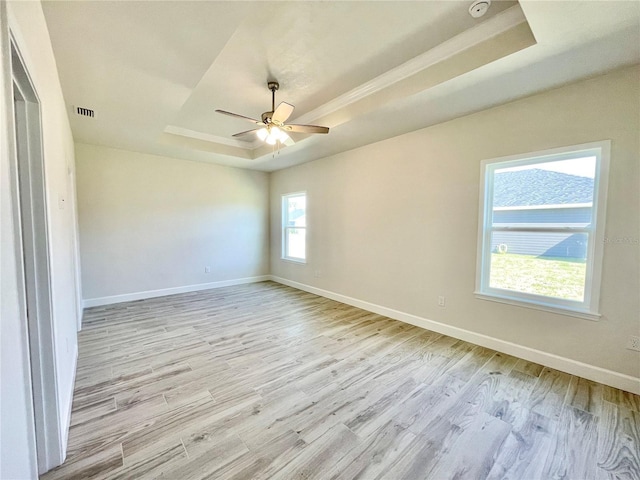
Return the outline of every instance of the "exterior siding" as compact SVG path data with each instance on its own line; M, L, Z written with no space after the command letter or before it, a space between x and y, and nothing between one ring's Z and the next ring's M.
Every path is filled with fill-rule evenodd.
M506 245L506 251L510 253L546 257L553 257L577 259L586 259L587 235L583 233L568 234L564 233L494 232L491 247L493 252L498 252L501 245ZM502 210L494 211L494 225L543 224L565 224L587 226L591 220L591 207L582 208L533 209L521 210Z
M543 257L553 257L577 259L586 259L587 235L582 233L571 234L555 233L525 233L503 232L495 232L492 239L492 252L499 252L499 245L506 245L506 251L509 253L538 256Z
M556 208L517 210L500 210L494 211L493 218L494 224L510 224L533 223L556 223L571 224L588 225L591 221L591 207L584 207L580 208Z

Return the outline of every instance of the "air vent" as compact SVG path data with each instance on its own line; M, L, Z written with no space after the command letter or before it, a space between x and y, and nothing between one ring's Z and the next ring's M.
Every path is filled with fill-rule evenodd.
M82 116L90 117L94 117L94 110L89 109L81 107L76 107L76 114Z

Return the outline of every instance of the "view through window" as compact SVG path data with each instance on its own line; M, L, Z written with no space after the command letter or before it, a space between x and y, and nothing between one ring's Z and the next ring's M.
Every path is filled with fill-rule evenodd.
M596 239L598 186L600 159L600 148L503 162L487 162L485 166L484 207L480 292L526 300L531 302L579 308L590 307L596 251Z
M298 261L305 261L306 257L306 193L296 193L283 196L283 258Z

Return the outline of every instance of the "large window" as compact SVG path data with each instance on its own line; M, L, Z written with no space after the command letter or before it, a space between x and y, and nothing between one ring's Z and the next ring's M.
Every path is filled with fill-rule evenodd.
M305 262L306 258L306 192L283 195L282 200L283 236L282 243L283 249L281 258L299 262Z
M609 141L590 144L482 162L481 203L479 225L479 246L476 289L476 294L481 298L525 305L597 320L604 233L604 221L608 165Z

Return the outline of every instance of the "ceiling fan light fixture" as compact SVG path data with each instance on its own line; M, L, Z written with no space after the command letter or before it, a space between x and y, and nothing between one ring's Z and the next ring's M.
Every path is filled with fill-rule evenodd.
M275 92L279 87L278 82L269 82L268 87L272 94L271 111L264 112L259 120L216 108L216 112L222 114L247 121L259 126L258 128L234 134L233 137L240 137L246 135L255 133L259 140L273 146L278 145L278 153L281 145L292 145L295 143L286 132L293 132L307 134L325 134L329 133L329 128L320 126L312 125L291 124L286 123L294 111L294 106L286 102L282 102L275 108ZM482 0L488 2L491 0Z
M265 142L270 145L274 145L278 142L283 143L289 139L289 137L285 131L278 127L273 125L269 125L256 131L256 135L260 140Z
M272 126L270 135L277 141L281 142L282 143L290 137L285 133L285 131L280 128L276 126Z
M266 129L268 128L262 128L256 131L256 133L257 137L262 141L266 141L266 140L269 135L269 131Z

